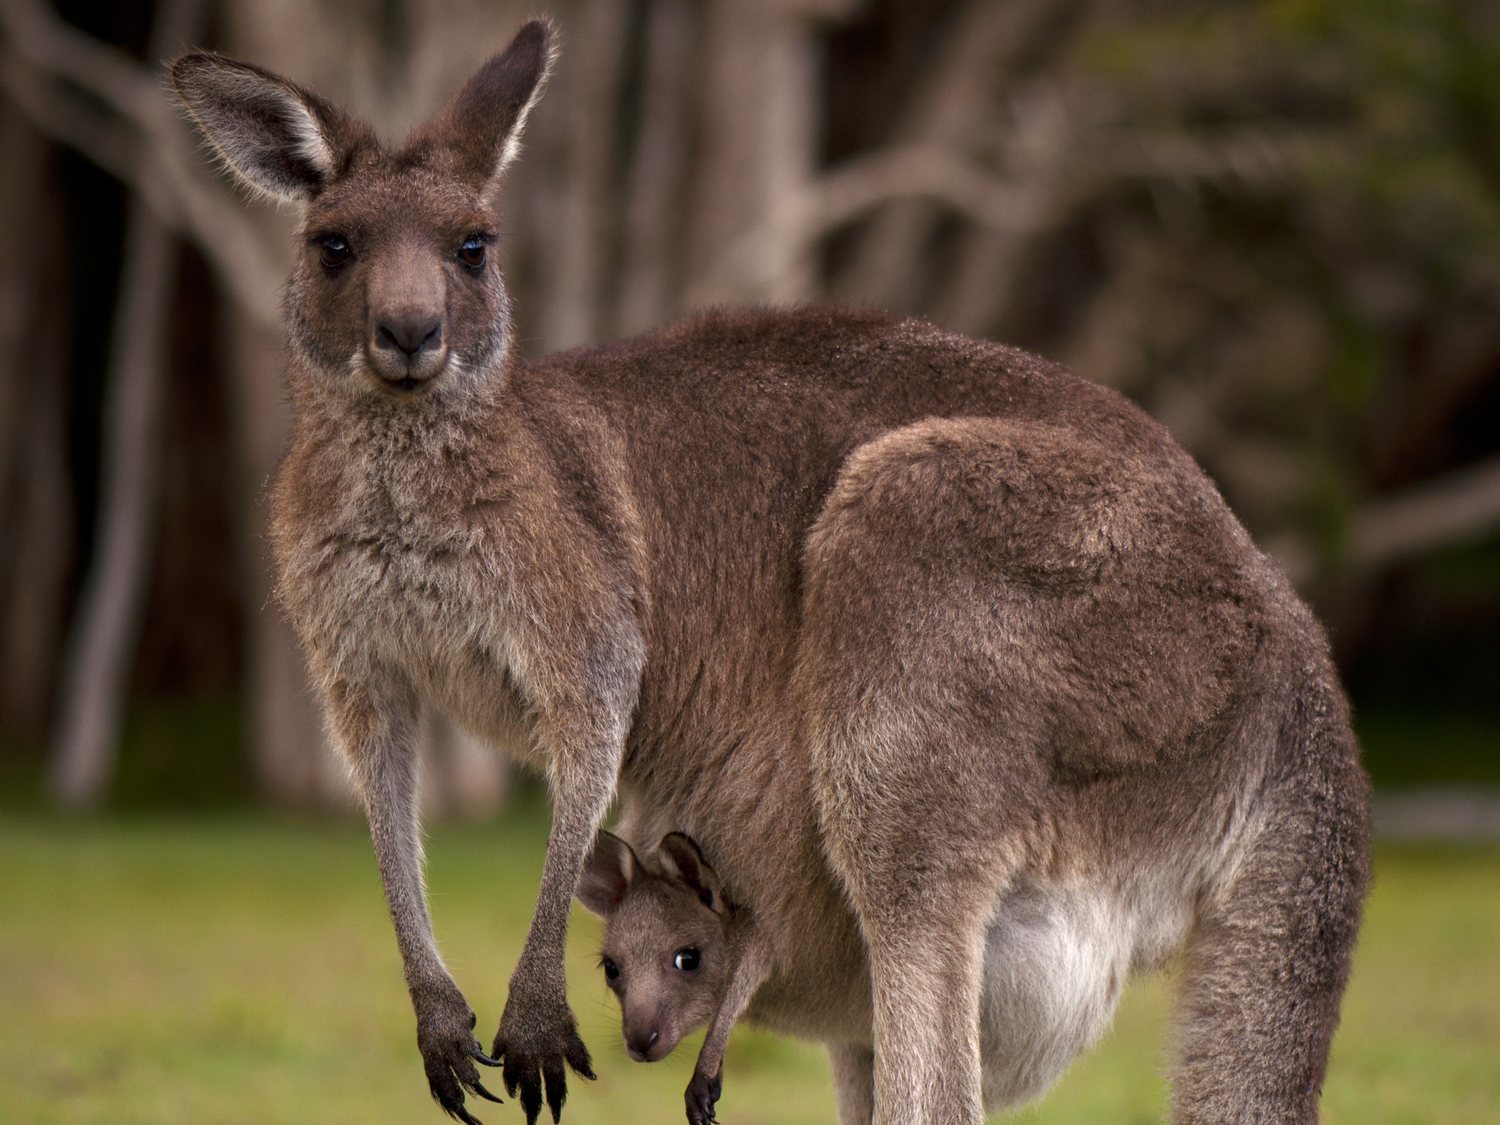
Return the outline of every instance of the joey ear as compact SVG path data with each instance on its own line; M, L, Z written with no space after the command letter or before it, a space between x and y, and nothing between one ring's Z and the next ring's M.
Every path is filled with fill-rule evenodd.
M354 147L369 138L369 131L319 96L261 68L206 51L191 51L171 63L170 76L177 96L228 168L252 189L281 199L306 200L327 183Z
M674 832L664 837L658 846L657 857L666 875L682 882L695 892L704 905L717 913L723 913L727 907L718 878L712 867L708 865L695 841L684 833Z
M535 19L523 25L507 49L484 64L423 131L420 139L444 145L458 156L464 176L482 188L495 182L520 151L520 139L529 113L539 98L554 59L554 36L548 22Z
M639 866L635 853L626 841L601 829L585 863L576 896L590 910L601 917L609 918L619 906Z

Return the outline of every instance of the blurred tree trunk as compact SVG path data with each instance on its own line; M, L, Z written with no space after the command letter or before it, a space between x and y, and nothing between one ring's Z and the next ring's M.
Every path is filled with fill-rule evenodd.
M107 793L122 734L131 657L137 640L146 579L155 533L160 480L157 441L160 418L164 340L175 273L175 245L172 235L140 202L132 204L126 232L122 295L115 322L107 390L99 512L94 554L67 646L51 764L50 785L55 798L66 807L85 808L97 805Z
M613 327L614 335L630 335L659 326L676 308L681 264L674 252L678 245L677 232L690 156L692 91L694 83L694 58L699 28L690 0L657 0L647 8L639 97L636 109L637 132L624 187L621 281Z
M697 159L691 180L686 238L688 305L763 301L792 302L813 298L818 289L813 260L788 208L813 176L821 123L817 85L815 25L806 6L792 3L745 4L719 0L706 7L701 54ZM744 247L742 237L764 222L764 236ZM749 252L726 262L726 249L739 246Z
M52 795L67 808L95 807L107 794L123 732L126 701L157 529L161 462L159 444L167 329L171 319L177 260L176 238L142 198L131 201L124 237L125 254L107 378L98 517L93 555L68 642L50 766ZM198 34L201 0L169 0L159 12L149 48L153 58L167 55Z
M285 807L336 806L350 801L348 786L331 751L326 748L322 723L299 644L274 599L270 560L266 545L267 509L266 485L285 446L291 416L280 382L286 359L280 334L232 302L226 305L224 361L231 378L231 412L235 425L231 454L236 461L238 490L234 505L237 532L233 546L246 613L246 737L255 777L264 796ZM263 220L268 227L283 216L276 215Z
M1053 0L1024 0L1002 4L971 0L941 24L942 38L932 63L922 68L888 135L892 144L918 143L951 148L973 144L976 135L983 136L984 117L994 112L994 95L1005 88L1009 66L1033 27L1047 16ZM927 200L895 201L873 219L840 279L839 292L848 300L884 307L914 308L921 303L925 270L921 268L932 232L943 217L943 210Z
M1002 151L1001 163L1014 194L1010 230L976 229L960 243L952 269L937 287L931 313L937 321L957 331L978 336L991 334L1013 307L1028 250L1049 232L1067 204L1068 185L1063 181L1074 142L1064 105L1050 78L1021 89L1012 100L1016 109Z
M628 6L616 0L582 0L573 9L564 53L555 67L546 101L556 108L549 120L530 126L540 139L534 145L547 173L549 188L534 200L540 221L535 232L544 247L538 255L545 264L537 279L539 306L535 311L540 351L549 352L598 341L605 320L605 290L610 260L614 147L619 126L620 90Z
M513 774L494 747L430 709L424 718L422 738L422 779L421 794L424 816L477 820L491 815L504 804L510 790Z
M46 191L44 141L7 101L0 104L0 197L0 286L0 353L10 358L0 366L0 525L6 529L6 547L0 551L0 720L26 731L40 731L53 693L53 672L61 641L62 604L69 576L73 518L67 480L64 398L71 327L64 302L42 300L42 294L56 291L60 259L45 250L60 234L55 205Z

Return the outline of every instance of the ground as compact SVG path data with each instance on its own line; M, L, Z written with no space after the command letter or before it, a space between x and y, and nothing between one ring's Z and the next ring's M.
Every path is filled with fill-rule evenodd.
M392 936L369 846L359 823L284 820L241 814L211 818L120 817L88 822L6 813L0 827L0 1122L245 1124L446 1121L427 1097ZM1378 852L1375 885L1327 1085L1324 1118L1329 1123L1492 1122L1500 1096L1500 846L1391 846ZM481 1016L480 1033L492 1032L532 906L545 832L545 810L534 797L492 825L443 828L430 840L431 888L439 938L455 975ZM580 908L574 919L569 991L601 1078L594 1084L574 1080L566 1120L578 1124L679 1121L696 1042L651 1067L629 1061L620 1045L617 1008L595 965L596 925ZM1109 1036L1036 1108L995 1120L1037 1123L1160 1121L1165 1107L1163 1040L1170 976L1134 985ZM720 1116L727 1125L830 1122L833 1100L820 1050L741 1028L729 1054ZM478 1105L487 1125L521 1121L518 1107Z

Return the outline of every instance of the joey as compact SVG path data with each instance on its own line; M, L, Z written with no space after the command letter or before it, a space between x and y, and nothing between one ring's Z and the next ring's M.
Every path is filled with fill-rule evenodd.
M654 868L648 868L623 839L601 830L586 865L577 897L606 921L600 964L605 980L620 1002L625 1049L636 1062L655 1062L670 1054L684 1035L711 1024L685 1097L690 1125L703 1125L714 1120L714 1106L721 1093L723 1058L729 1032L760 981L746 967L759 961L751 951L756 939L751 919L728 902L716 875L693 840L680 832L664 836L656 850Z

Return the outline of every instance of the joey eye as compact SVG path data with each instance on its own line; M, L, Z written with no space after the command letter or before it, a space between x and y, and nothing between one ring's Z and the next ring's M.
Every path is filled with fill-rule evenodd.
M698 949L691 947L687 947L676 951L673 960L673 964L676 969L683 972L694 972L700 967L701 955Z
M329 269L335 269L345 264L352 256L352 250L348 244L342 237L335 235L327 235L317 240L320 246L320 258L323 266Z
M601 961L601 966L607 981L614 982L618 980L621 974L618 965L610 959L606 958Z
M480 235L474 235L465 240L458 252L458 256L461 262L472 269L478 270L484 265L486 256L485 240Z

